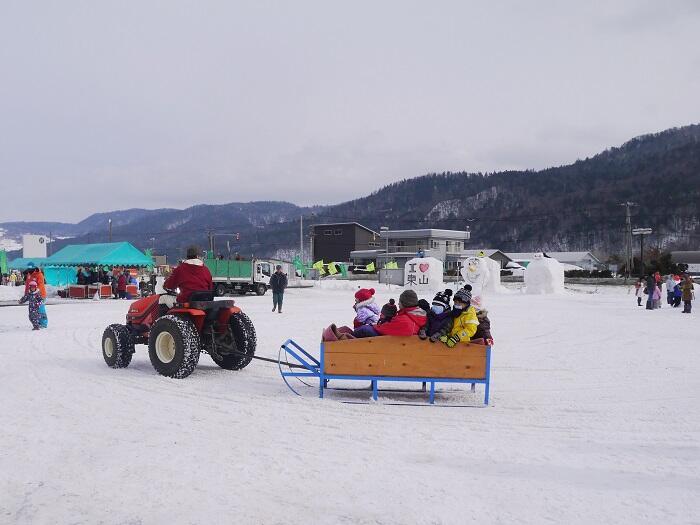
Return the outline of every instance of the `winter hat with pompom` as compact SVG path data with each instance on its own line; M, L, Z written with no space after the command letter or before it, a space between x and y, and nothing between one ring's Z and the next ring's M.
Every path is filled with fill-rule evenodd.
M393 297L389 302L384 305L381 310L381 317L385 319L391 319L396 315L398 310Z
M366 288L362 288L355 293L355 299L359 302L364 302L369 300L373 297L375 293L375 289L371 288L367 289Z
M470 304L472 296L471 291L471 285L466 285L465 287L457 291L454 297L454 301L458 301L465 304Z
M450 305L450 298L453 294L452 289L447 289L443 292L438 292L435 296L432 302L432 306L441 306L445 309L449 309Z

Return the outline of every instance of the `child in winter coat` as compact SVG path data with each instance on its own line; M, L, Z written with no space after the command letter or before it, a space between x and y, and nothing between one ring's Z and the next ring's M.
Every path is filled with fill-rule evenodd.
M418 334L421 339L429 338L432 343L436 342L440 336L445 334L447 325L451 325L452 315L450 304L450 299L453 294L452 289L447 289L443 292L438 292L429 306L426 300L419 301L419 306L425 310L427 314L428 320L427 324L421 329Z
M353 323L353 327L356 329L365 325L375 325L379 320L379 316L380 312L379 308L375 302L374 295L376 291L372 288L368 289L362 288L355 293L355 303L353 307L356 313Z
M465 288L458 290L454 297L454 302L452 312L452 327L449 333L441 336L439 340L451 348L460 342L464 342L468 343L475 334L479 323L477 317L475 308L471 304L471 286L466 284Z
M637 298L637 306L642 306L642 303L644 286L643 279L642 280L641 278L636 281L634 286L635 288L635 295Z
M393 298L392 298L381 308L378 324L382 324L391 321L395 317L398 312L398 309Z
M476 311L477 319L479 323L477 329L475 333L472 337L472 340L478 339L482 339L489 345L493 345L493 339L491 333L491 329L490 320L488 317L488 311L485 309L481 309Z
M661 308L661 290L659 284L655 284L652 297L653 301L653 308L656 309Z
M427 322L427 315L418 305L418 298L416 292L412 290L406 290L399 296L399 309L396 315L389 321L372 326L368 324L357 329L352 333L356 337L373 337L382 335L397 336L406 336L417 335L419 331Z
M33 327L33 330L39 330L41 326L42 318L40 311L43 301L43 299L39 291L38 286L36 281L32 280L27 283L27 293L19 300L19 304L29 303L28 304L29 313L28 311L29 320Z
M681 302L682 298L682 292L681 288L680 283L676 283L673 289L673 306L674 308L679 306Z

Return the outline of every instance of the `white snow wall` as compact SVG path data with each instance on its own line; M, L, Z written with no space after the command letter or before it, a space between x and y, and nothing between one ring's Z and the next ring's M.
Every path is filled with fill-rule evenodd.
M562 265L556 259L544 257L539 253L528 265L524 273L524 280L527 294L551 294L564 292L564 270Z
M404 286L418 291L424 290L427 291L439 290L444 286L443 269L443 263L438 259L431 257L415 258L408 261L405 266Z

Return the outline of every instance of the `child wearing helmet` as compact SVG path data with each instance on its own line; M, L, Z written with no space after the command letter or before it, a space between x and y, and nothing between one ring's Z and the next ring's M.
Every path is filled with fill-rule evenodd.
M39 330L41 326L42 317L40 309L43 303L43 298L39 290L37 282L32 280L27 283L27 291L23 297L19 300L19 304L28 303L28 312L29 320L33 327L33 330Z

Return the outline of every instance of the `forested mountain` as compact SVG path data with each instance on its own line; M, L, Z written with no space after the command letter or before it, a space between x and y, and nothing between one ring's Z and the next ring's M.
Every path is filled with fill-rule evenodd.
M208 232L213 232L217 251L226 252L228 248L245 256L292 256L299 247L299 219L303 214L306 226L313 223L356 221L376 230L383 225L393 229L422 228L472 229L471 247L495 247L508 251L553 250L592 250L602 255L621 253L625 211L620 202L631 201L638 205L632 208L632 226L652 227L655 232L650 241L664 248L677 247L697 249L700 244L700 125L691 125L633 139L620 146L572 164L538 171L512 171L493 173L439 173L405 180L386 186L366 197L332 206L303 208L284 202L259 202L193 206L187 209L131 210L96 214L75 225L60 223L0 223L7 237L24 233L37 233L76 237L56 242L52 250L68 242L103 242L108 240L108 218L113 220L112 240L128 240L141 248L154 247L157 253L166 252L171 258L177 257L189 243L208 246ZM240 232L240 239L217 235ZM305 243L309 243L308 230L305 226Z
M373 229L385 224L392 228L429 227L463 229L469 226L472 232L472 247L489 246L511 251L547 250L555 251L592 250L604 254L621 252L625 212L620 203L630 201L639 205L632 208L632 226L652 227L656 233L650 241L663 247L677 246L697 247L700 242L697 229L700 216L700 125L693 125L633 139L619 147L569 165L538 171L513 171L488 174L452 173L433 174L392 184L367 197L332 207L327 211L328 217L338 219L355 217Z

